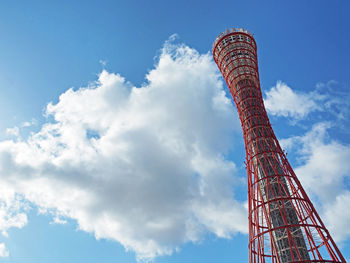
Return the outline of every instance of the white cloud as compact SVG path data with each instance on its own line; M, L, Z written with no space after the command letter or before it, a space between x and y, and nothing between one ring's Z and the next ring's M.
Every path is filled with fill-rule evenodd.
M344 241L350 237L349 225L350 217L347 206L350 200L349 182L350 178L350 145L342 143L334 139L331 139L328 132L331 128L344 131L348 133L350 110L350 93L336 81L332 80L326 83L318 83L313 91L307 93L294 91L281 81L277 82L276 87L272 87L266 94L265 104L269 114L279 116L288 117L292 122L304 119L313 112L320 114L312 116L323 121L314 124L312 128L302 136L296 136L281 140L280 141L282 147L292 153L296 153L298 165L294 170L306 191L313 201L318 211L335 240L340 241ZM315 119L309 118L310 122L305 125L310 125Z
M30 127L34 125L37 125L37 121L36 119L32 119L29 123L29 121L22 122L21 125L22 128Z
M347 131L348 131L350 115L350 94L347 87L334 80L331 80L323 84L322 82L317 83L315 93L322 94L325 99L322 105L324 107L325 111L329 113L332 117L333 122L336 122L337 126Z
M324 120L327 120L337 124L337 126L346 131L349 125L350 109L350 94L346 88L336 81L332 80L325 83L317 83L314 90L307 92L302 92L294 90L281 81L277 81L276 86L265 92L265 97L264 102L266 109L270 115L281 117L286 117L290 119L292 124L294 124L298 121L306 119L310 120L313 118L306 118L313 113L313 117Z
M348 232L350 215L347 211L347 207L350 200L350 193L346 182L350 179L350 146L329 138L328 131L331 127L330 123L321 122L314 125L312 129L304 135L290 138L286 140L281 140L281 144L291 150L296 150L302 164L296 167L294 170L308 194L314 201L318 211L336 240L342 241L350 236L350 230Z
M335 198L340 191L344 190L344 186L343 182L345 177L350 176L350 164L348 161L350 158L350 146L342 144L335 140L330 140L328 134L327 130L331 127L330 123L321 122L314 125L312 129L304 135L290 138L286 140L281 140L281 144L291 149L292 146L296 147L299 154L299 159L304 163L300 166L295 168L295 172L302 182L304 187L310 192L318 196L324 201L329 200L330 197Z
M275 87L273 87L268 91L265 92L266 97L264 101L265 106L269 114L286 117L291 117L295 119L300 119L304 118L311 112L323 109L318 105L318 101L323 99L324 97L314 92L309 93L297 92L293 90L286 84L278 80Z
M66 220L58 215L57 212L58 211L53 211L55 212L53 216L54 216L53 219L53 221L49 223L52 224L60 224L62 225L67 224L67 220ZM45 211L45 209L41 212L45 213L48 211Z
M212 232L221 237L229 237L237 232L247 232L247 217L245 205L235 200L233 189L240 182L235 176L236 169L234 164L223 155L233 148L233 130L240 127L231 102L225 95L218 71L209 54L201 55L195 50L183 45L177 45L167 42L162 51L157 66L147 74L147 84L138 88L129 83L120 75L102 71L97 81L89 87L67 91L61 95L57 104L49 103L46 114L54 116L55 122L44 124L39 132L31 134L27 140L9 141L0 142L0 166L1 182L6 183L45 212L57 214L58 218L76 219L81 230L94 233L97 238L106 238L118 241L126 248L135 251L140 259L150 259L159 255L171 254L176 248L185 242L200 240L206 232Z
M26 212L29 208L25 201L24 201L22 196L15 193L11 186L3 182L0 187L0 230L2 235L8 237L8 232L7 234L8 229L15 227L20 228L24 227L27 223L27 217Z
M19 136L19 128L16 126L12 128L8 128L7 127L6 132L8 135L17 136L15 137Z
M344 191L337 195L336 194L336 198L333 202L327 203L324 214L327 227L328 227L330 232L336 240L341 241L345 241L350 235L350 230L349 226L350 218L350 212L349 208L350 198L350 191Z
M9 256L9 252L4 243L0 243L0 257L7 257Z

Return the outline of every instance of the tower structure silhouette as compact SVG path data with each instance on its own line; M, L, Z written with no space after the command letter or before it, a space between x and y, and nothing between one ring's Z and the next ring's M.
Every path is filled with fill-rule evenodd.
M270 123L263 102L258 71L257 48L256 43L252 34L245 30L232 28L220 34L214 42L212 51L215 60L229 88L237 108L242 126L245 146L248 183L249 227L249 263L265 263L269 262L278 263L303 262L346 262L318 214L295 174L278 142Z

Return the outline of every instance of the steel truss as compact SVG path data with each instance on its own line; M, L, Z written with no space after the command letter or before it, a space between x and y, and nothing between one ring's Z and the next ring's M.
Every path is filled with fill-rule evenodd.
M213 44L213 53L214 59L225 79L237 108L242 126L245 145L248 183L249 221L249 263L326 262L346 262L308 197L290 165L280 146L269 121L263 102L260 86L256 43L252 35L244 29L230 29L219 35Z

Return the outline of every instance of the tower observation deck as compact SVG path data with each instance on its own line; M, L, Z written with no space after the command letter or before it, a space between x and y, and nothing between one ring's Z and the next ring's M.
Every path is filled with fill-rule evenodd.
M245 30L232 28L220 34L214 42L212 52L215 60L228 86L238 111L243 131L245 145L248 183L249 227L249 263L265 263L269 262L278 263L303 262L346 262L296 176L280 146L269 121L263 102L259 79L256 43L252 34Z

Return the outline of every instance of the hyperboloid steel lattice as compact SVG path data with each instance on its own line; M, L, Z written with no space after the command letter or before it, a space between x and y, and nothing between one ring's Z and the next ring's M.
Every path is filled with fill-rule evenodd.
M245 30L233 28L222 33L217 37L213 45L213 53L214 59L225 79L237 108L242 126L245 145L248 183L249 223L249 263L264 263L271 262L275 263L306 262L346 262L315 209L295 174L277 140L268 118L263 102L259 79L257 55L257 46L252 34Z

